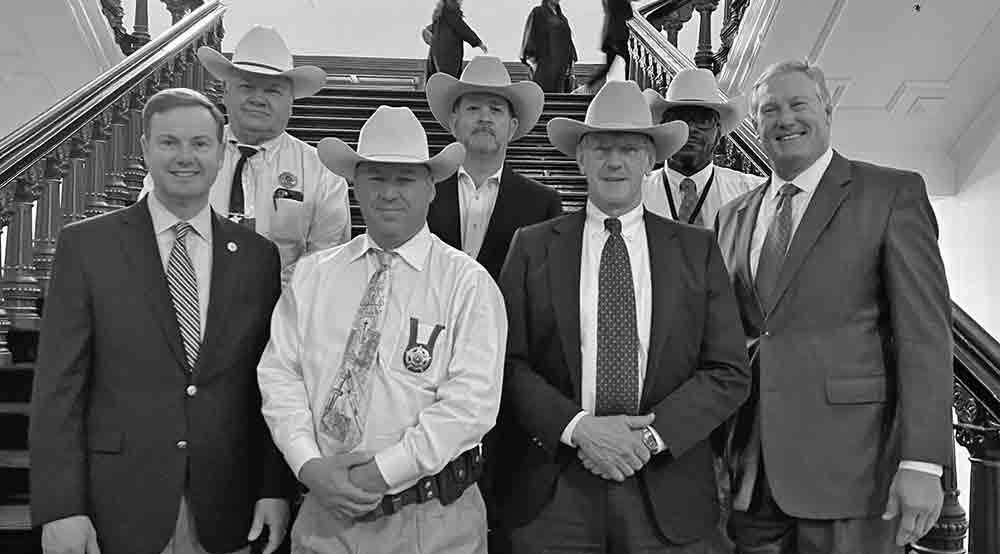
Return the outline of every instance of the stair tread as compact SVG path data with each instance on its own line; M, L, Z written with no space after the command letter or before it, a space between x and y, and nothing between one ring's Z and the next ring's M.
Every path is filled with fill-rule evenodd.
M0 450L0 468L7 468L24 469L30 467L30 454L28 450Z
M31 529L30 507L27 505L0 505L0 531L26 531Z

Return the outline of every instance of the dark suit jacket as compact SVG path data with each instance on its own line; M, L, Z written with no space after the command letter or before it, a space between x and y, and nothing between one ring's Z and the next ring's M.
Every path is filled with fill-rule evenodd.
M446 73L458 78L461 72L464 53L464 42L468 42L473 47L478 47L483 43L478 36L467 24L460 8L452 6L449 2L445 2L439 17L433 22L433 36L430 50L430 54L436 67L437 71Z
M514 233L518 228L548 220L563 214L559 192L516 173L505 164L501 177L497 199L477 261L486 268L494 279L498 277ZM431 232L453 247L462 250L461 226L457 174L437 184L436 196L429 209L428 224Z
M294 479L272 442L261 413L255 367L268 339L270 314L280 292L280 264L276 248L266 239L213 213L212 275L207 323L197 365L190 374L184 367L184 351L146 200L131 207L68 226L59 235L54 273L45 307L34 387L30 430L32 518L36 525L72 515L91 516L103 554L160 553L173 533L182 494L186 493L203 546L211 552L232 551L245 545L255 501L265 497L287 497L294 489Z
M755 219L768 183L731 202L720 211L717 224L720 243L735 288L746 336L754 340L759 373L760 402L764 464L775 500L786 513L801 518L859 518L883 513L889 486L901 458L948 466L953 447L951 431L952 355L949 294L937 242L937 225L920 175L846 159L835 153L794 235L778 279L775 305L770 314L762 314L751 276L749 253ZM745 443L748 425L740 425L734 443Z
M716 242L709 231L670 221L645 211L652 286L652 319L647 367L639 413L655 413L654 427L666 444L669 451L653 457L638 474L660 530L674 543L687 543L711 533L718 521L717 492L709 434L734 413L749 393L750 376L734 298ZM515 424L499 461L497 490L506 525L514 528L531 521L554 494L558 476L571 463L578 463L575 450L559 442L562 431L581 408L580 298L580 272L585 212L581 211L517 231L499 283L507 305L509 325L503 397L504 409L512 411Z

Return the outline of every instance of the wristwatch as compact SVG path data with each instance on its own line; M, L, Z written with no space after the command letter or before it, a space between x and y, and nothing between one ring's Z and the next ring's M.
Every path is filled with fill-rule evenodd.
M641 430L643 444L649 449L650 453L654 455L660 452L660 450L658 442L651 427L647 426Z

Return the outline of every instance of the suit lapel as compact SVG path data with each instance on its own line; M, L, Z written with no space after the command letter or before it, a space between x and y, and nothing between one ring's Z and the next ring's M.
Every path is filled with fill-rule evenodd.
M750 252L752 248L752 240L759 212L767 193L771 179L767 179L753 194L748 195L736 213L736 227L737 231L735 256L736 264L736 270L740 276L739 280L746 289L746 294L756 300L754 305L762 317L762 309L755 285L750 260Z
M233 271L240 246L221 223L220 216L212 211L212 259L209 302L202 343L195 371L200 373L216 365L210 363L212 354L220 349L215 346L220 345L227 318L226 314L239 287L237 280L238 272ZM236 248L231 250L230 243Z
M126 228L119 235L120 244L136 276L135 282L144 289L141 294L148 303L178 364L180 370L185 372L186 358L168 285L146 198L144 198L131 207L126 208L126 214L122 221Z
M643 388L641 406L645 406L659 373L659 360L669 334L669 327L677 318L680 291L678 271L681 255L675 240L675 229L652 215L649 211L644 211L644 219L647 237L652 293L652 308L649 352Z
M848 161L835 152L833 159L820 181L794 234L777 279L773 306L777 306L793 278L823 231L827 227L850 190L845 186L852 180Z
M458 191L457 174L437 184L436 197L432 205L433 213L432 217L436 220L436 234L446 243L457 249L462 250L461 220Z
M549 243L548 258L549 281L556 319L570 375L574 385L574 391L579 401L581 381L580 302L580 273L585 214L585 210L581 209L576 213L558 222L553 228L557 236Z
M497 196L491 216L487 224L487 230L477 259L482 260L493 250L494 244L498 241L503 231L512 226L509 220L510 215L515 213L516 207L517 186L516 177L506 164L500 178Z

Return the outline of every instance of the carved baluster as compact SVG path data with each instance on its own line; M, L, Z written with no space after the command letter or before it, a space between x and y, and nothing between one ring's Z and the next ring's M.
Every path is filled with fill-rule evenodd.
M750 4L749 0L728 0L723 24L723 28L720 33L720 47L715 56L716 66L721 69L728 59L728 55L739 29L744 14L746 9Z
M32 264L32 212L34 204L40 197L44 184L45 166L37 162L16 180L11 203L4 210L2 216L7 226L6 249L2 271L3 277L0 283L3 299L3 306L11 323L11 328L21 330L38 330L40 320L37 309L37 302L41 295L41 290L34 275L35 269Z
M1000 505L997 500L1000 496L1000 427L988 410L980 409L979 403L969 391L956 383L954 395L954 406L958 421L956 435L957 442L968 450L971 467L969 514L969 552L974 554L1000 552Z
M84 195L89 188L90 173L87 168L89 153L88 148L90 136L90 126L85 126L72 137L69 142L69 166L61 190L61 203L63 215L63 223L67 224L84 219Z
M68 146L64 143L45 159L44 185L35 219L35 237L33 243L33 264L35 268L35 275L43 298L47 293L54 258L57 235L62 225L62 211L60 205L61 189L67 170Z
M112 209L128 206L130 196L124 180L125 144L128 121L126 114L127 104L127 97L113 106L110 112L110 142L107 153L107 164L105 176L107 205Z
M93 121L93 133L91 141L90 171L91 177L90 187L85 191L84 203L85 207L85 215L89 217L102 214L111 210L107 202L106 189L106 170L108 157L109 137L109 119L106 113L102 113Z
M187 47L176 56L174 63L174 86L177 87L191 88L191 74L190 70L191 64L188 55L190 50Z
M215 104L221 105L224 92L224 83L210 74L206 74L205 93ZM206 45L218 51L221 51L221 44L225 33L221 19L212 32L206 35L207 42Z
M200 62L197 56L197 49L205 44L205 38L203 37L196 42L191 51L192 59L192 64L191 68L192 74L192 83L191 88L200 92L207 93L206 84L205 71Z
M693 4L688 3L666 16L663 21L663 28L667 33L667 38L670 43L676 47L678 44L678 36L684 25L691 20L693 13Z
M716 72L715 61L712 49L711 20L712 13L716 10L719 0L697 0L693 1L694 9L698 11L700 16L700 27L698 48L695 54L694 59L696 66L700 68L704 68Z
M143 185L143 180L146 174L140 142L143 132L142 109L146 99L146 86L139 86L130 93L127 112L128 125L126 129L125 150L125 159L124 180L126 185L128 197L127 203L130 204L136 201Z
M146 44L150 41L148 22L148 5L147 0L135 0L135 17L132 36L133 51L137 50Z
M178 23L187 13L189 8L187 0L160 0L164 3L172 18L172 24Z

